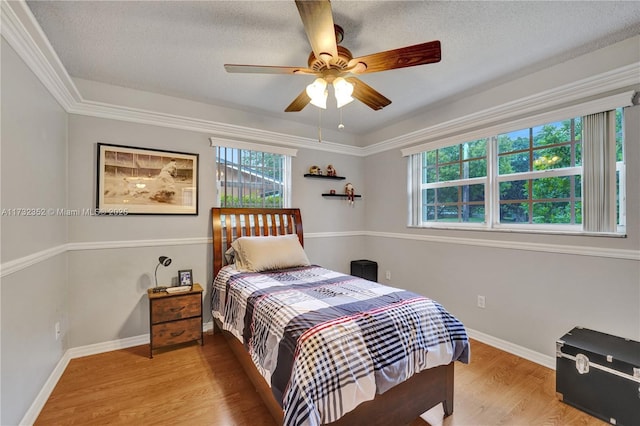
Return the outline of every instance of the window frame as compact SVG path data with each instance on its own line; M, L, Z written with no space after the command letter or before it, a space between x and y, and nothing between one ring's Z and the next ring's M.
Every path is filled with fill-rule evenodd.
M246 151L251 151L266 154L280 155L283 157L282 176L282 181L283 193L281 197L282 202L282 206L277 208L290 208L292 204L292 160L297 154L297 149L293 149L275 146L222 139L210 137L210 144L213 149L216 190L214 205L221 208L224 182L220 180L220 177L218 168L217 149L222 148ZM234 207L256 207L243 205Z
M458 229L534 233L552 233L603 236L624 236L626 232L626 173L624 153L625 140L623 138L623 161L615 161L615 168L619 181L619 188L617 192L619 209L616 230L612 232L592 232L583 230L583 223L571 224L504 223L500 221L500 184L504 182L555 177L578 176L582 178L584 167L582 160L579 165L575 165L575 156L572 166L542 170L536 170L500 175L498 167L499 156L498 147L498 135L532 128L583 116L575 115L568 119L555 117L545 114L545 122L519 127L505 125L501 131L500 127L492 127L492 136L477 132L431 144L427 144L403 150L403 155L408 157L424 155L428 152L481 139L487 139L486 154L487 177L460 179L442 182L422 183L422 160L408 161L409 227L443 229ZM485 222L444 222L423 220L423 189L447 187L456 187L481 183L485 182ZM575 182L571 189L570 202L575 204L578 200L582 202L584 187L579 198L575 198ZM571 146L575 147L576 142L583 142L577 139L572 127ZM531 145L525 150L517 150L531 152L535 150L535 146ZM417 173L411 169L420 164L420 169ZM417 178L421 179L417 185L411 181ZM528 203L533 204L534 200L529 197ZM610 109L624 108L619 105ZM573 157L576 149L572 149ZM416 197L414 191L419 191ZM419 206L413 206L415 201Z
M484 220L481 222L446 222L438 221L428 222L420 221L421 224L430 223L445 224L454 226L460 223L467 225L469 223L487 223L487 218L486 198L489 186L488 173L483 177L479 177L456 179L447 181L425 182L422 181L422 172L423 170L422 161L419 161L420 165L420 169L418 173L420 176L419 192L417 200L420 211L420 218L423 216L422 208L428 205L422 195L425 190L469 186L483 184L484 186L485 201L483 202L484 210ZM460 157L458 161L442 163L436 162L434 166L437 174L442 165L460 164L461 168L464 162L468 163L479 160L484 159L486 163L487 171L489 167L489 160L488 141L485 147L485 156L468 158L467 159ZM466 143L475 143L480 140L485 138L481 138L477 140L467 141L439 147L429 151L437 151L444 148L459 146L462 151L462 145ZM465 204L472 205L479 205L475 202L464 203L459 200L454 205L461 206ZM426 152L420 153L421 158ZM458 217L460 214L460 210L458 210ZM439 204L434 203L434 207Z

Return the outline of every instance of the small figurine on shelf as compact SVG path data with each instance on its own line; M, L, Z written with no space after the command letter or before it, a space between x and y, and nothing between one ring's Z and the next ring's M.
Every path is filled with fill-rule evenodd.
M345 184L345 195L346 193L348 203L352 206L354 206L355 198L355 190L354 186L350 183Z
M309 172L310 174L315 175L322 175L322 169L316 165L314 165L310 167Z
M326 170L327 176L333 176L333 177L337 176L337 172L334 167L330 164L329 163Z

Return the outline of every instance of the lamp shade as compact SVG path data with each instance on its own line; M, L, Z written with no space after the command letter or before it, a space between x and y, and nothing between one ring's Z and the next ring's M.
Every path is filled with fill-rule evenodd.
M155 286L158 287L157 282L157 270L160 265L161 265L166 267L170 265L172 261L170 257L164 256L160 256L158 259L158 263L156 267L154 272L155 282Z
M326 103L328 95L327 86L327 82L321 78L317 78L314 82L307 86L306 91L307 94L311 99L310 103L315 106L326 110Z
M354 88L353 84L349 83L345 79L341 77L337 77L333 83L334 91L337 103L337 108L341 108L354 100L355 99L351 96L353 92Z

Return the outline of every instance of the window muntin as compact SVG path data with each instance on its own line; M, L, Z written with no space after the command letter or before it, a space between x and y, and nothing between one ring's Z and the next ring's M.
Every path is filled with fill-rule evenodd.
M481 223L485 221L485 205L484 201L485 193L485 184L450 186L423 190L423 221L428 222L470 222Z
M546 230L550 229L574 231L582 229L583 219L582 192L582 117L577 117L504 133L485 139L484 155L466 155L461 146L471 146L471 142L440 148L418 154L422 156L422 180L420 196L420 221L411 221L414 226L466 226L492 228L523 228ZM620 230L625 224L625 195L622 107L616 110L616 170L617 224ZM463 196L462 187L481 183L472 181L483 175L484 194L473 199ZM484 174L471 172L470 165L476 160L475 170L484 169ZM487 219L484 224L477 220L480 210Z
M500 191L500 223L551 224L581 224L582 222L580 176L568 176L546 177L535 179L508 181L501 182L499 187Z
M575 119L543 125L498 135L498 170L500 175L570 167L580 165L581 157L581 141L575 137L577 127Z
M576 140L576 119L569 119L497 135L498 151L498 173L499 215L494 222L502 224L562 224L573 225L581 223L581 198L576 183L581 175L581 169L577 163L581 145L580 140Z
M480 139L421 153L422 172L421 195L421 202L422 222L435 222L458 223L470 222L481 223L486 222L485 195L487 191L487 139Z
M219 186L219 202L221 207L268 207L277 208L288 207L288 176L290 175L291 157L281 154L218 146L216 146L216 176Z

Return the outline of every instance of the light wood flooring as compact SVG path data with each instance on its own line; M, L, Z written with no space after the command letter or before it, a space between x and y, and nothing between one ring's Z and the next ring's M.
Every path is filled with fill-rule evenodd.
M153 359L148 359L148 345L140 346L71 360L68 366L37 419L35 425L224 425L276 425L230 350L223 335L205 335L205 345L194 344L155 353ZM432 410L427 417L431 424L441 423L446 426L476 425L607 425L601 421L558 401L555 396L555 375L554 371L476 341L471 341L472 362L468 365L456 363L455 378L455 402L453 415L442 421L438 409ZM417 419L411 426L427 425L423 420Z

